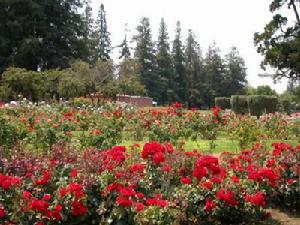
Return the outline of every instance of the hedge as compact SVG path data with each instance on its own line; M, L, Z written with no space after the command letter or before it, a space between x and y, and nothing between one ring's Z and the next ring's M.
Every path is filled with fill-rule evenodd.
M232 95L230 101L231 105L231 109L237 114L242 114L251 113L251 115L259 117L260 116L265 113L274 113L278 110L279 101L277 96L257 95L248 95L250 96L242 95ZM284 109L285 108L284 106L288 103L284 102L282 104Z
M265 96L266 100L267 100L266 107L266 112L269 113L276 113L274 112L278 111L279 104L279 100L277 96Z
M215 106L219 106L220 108L224 110L225 109L230 109L231 107L230 102L230 98L226 97L216 97L215 100Z
M230 99L231 109L237 114L245 114L249 113L248 103L248 99L247 96L243 95L232 95Z
M283 99L285 100L281 100L280 102L281 108L282 106L282 111L290 115L296 108L296 104L295 103L290 101L291 100Z
M251 95L249 96L248 97L248 102L249 112L253 115L258 117L265 113L275 113L277 108L278 103L278 99L276 96L258 95Z

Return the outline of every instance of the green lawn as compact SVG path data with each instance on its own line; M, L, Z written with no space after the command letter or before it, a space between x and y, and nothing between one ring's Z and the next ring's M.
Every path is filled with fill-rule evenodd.
M216 143L216 149L212 153L216 154L224 152L238 152L240 149L238 143L239 142L235 140L233 141L224 137L217 140L216 139L215 145ZM196 149L200 150L204 152L210 152L209 147L210 140L196 140L198 141L187 140L184 146L185 150L190 151ZM120 145L130 146L137 143L141 145L142 145L147 141L138 141L124 140ZM281 140L267 140L266 143L268 148L270 148L272 143L277 142L281 142ZM287 140L283 141L289 143L293 145L296 145L300 144L299 141L295 140Z

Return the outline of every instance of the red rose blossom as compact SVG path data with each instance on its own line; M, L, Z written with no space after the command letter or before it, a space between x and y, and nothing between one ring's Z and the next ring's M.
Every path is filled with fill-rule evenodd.
M88 211L87 207L80 201L74 201L71 203L72 207L72 215L76 216L76 217L85 215Z

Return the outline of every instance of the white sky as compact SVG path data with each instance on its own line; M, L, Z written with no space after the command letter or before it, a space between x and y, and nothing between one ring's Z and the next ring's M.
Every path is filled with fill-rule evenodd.
M167 25L171 42L174 38L174 33L176 21L180 20L183 34L184 43L188 29L192 29L196 35L199 42L204 53L209 45L215 40L223 55L229 52L231 46L236 46L240 52L240 55L245 59L248 77L247 78L251 86L256 86L268 84L278 92L281 93L286 89L286 82L284 81L275 85L270 78L260 78L257 74L264 73L260 68L260 61L262 57L257 53L253 43L253 33L262 31L265 25L272 18L272 14L268 11L271 0L187 0L183 1L179 0L92 0L93 13L97 13L99 5L103 2L107 15L108 29L111 34L112 46L116 46L120 44L124 37L125 23L128 23L128 27L131 31L129 35L136 34L136 28L142 16L149 17L152 30L153 40L157 39L158 29L161 17L164 17ZM115 59L118 55L118 49L113 54Z

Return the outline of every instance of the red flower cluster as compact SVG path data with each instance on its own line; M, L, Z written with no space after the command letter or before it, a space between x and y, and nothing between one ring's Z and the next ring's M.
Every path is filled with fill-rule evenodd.
M279 142L281 143L272 143L273 151L273 155L275 156L279 156L283 153L281 152L289 151L293 148L292 147L290 144Z
M279 177L275 171L273 169L269 168L256 168L255 166L251 166L251 164L248 168L248 179L254 180L260 183L264 181L265 180L267 180L272 187L276 186L276 182Z
M193 180L189 177L181 177L180 180L182 184L190 184L192 181Z
M215 107L211 109L213 113L214 118L215 117L219 117L219 113L220 113L222 109L218 106Z
M80 201L74 200L76 201L74 201L71 203L72 207L72 215L77 216L75 217L84 216L86 213L87 215L88 210L86 206Z
M21 179L18 177L7 176L2 174L1 172L0 174L0 187L1 187L5 190L11 189L10 188L10 187L18 185L21 183Z
M216 196L218 200L223 201L228 205L235 206L237 206L239 204L237 200L234 199L234 194L230 190L222 189L221 190L217 192Z
M43 173L41 178L36 180L35 181L35 185L45 186L50 180L51 178L51 174L49 170L45 170Z
M129 167L129 171L132 173L140 172L144 172L143 171L145 167L145 164L140 163L136 163L138 164L135 164Z
M74 195L76 199L78 199L84 196L83 189L83 188L82 184L74 183L76 182L71 182L67 187L59 189L60 196L63 197L68 194L69 194L69 193Z
M208 197L207 199L206 197L206 201L204 210L207 212L211 212L217 205L212 199Z
M120 206L125 207L132 206L133 204L133 200L132 200L127 197L122 196L118 196L117 201L117 202Z
M146 199L146 204L149 206L157 206L163 208L167 206L168 204L169 203L165 200L162 200L162 196L160 194L156 194L153 198L150 198Z
M253 205L265 207L266 205L266 195L264 193L258 192L253 195L250 195L246 194L245 198L246 202L249 202L253 204Z
M171 107L177 109L182 108L182 106L183 106L181 102L176 102L172 103Z
M5 207L0 206L0 219L5 217L6 216L6 212L4 208Z
M151 141L153 142L145 143L145 144L142 151L142 158L144 159L148 159L150 155L150 157L152 157L153 162L158 165L165 161L165 156L164 154L166 150L166 147L158 143L159 142Z
M47 194L45 194L42 200L41 200L37 198L31 198L31 195L27 194L30 192L23 192L23 198L24 196L27 203L28 201L27 206L25 209L26 211L30 210L41 213L49 220L53 220L58 221L62 220L62 217L61 212L63 208L62 205L58 204L56 204L53 208L52 206L50 210L50 205L49 201L51 197L51 195Z
M220 179L222 180L226 175L226 171L219 166L219 163L218 158L217 158L213 156L200 156L197 160L194 168L193 175L199 180L206 176L210 173L212 176L213 174L212 181L213 179L216 183Z

